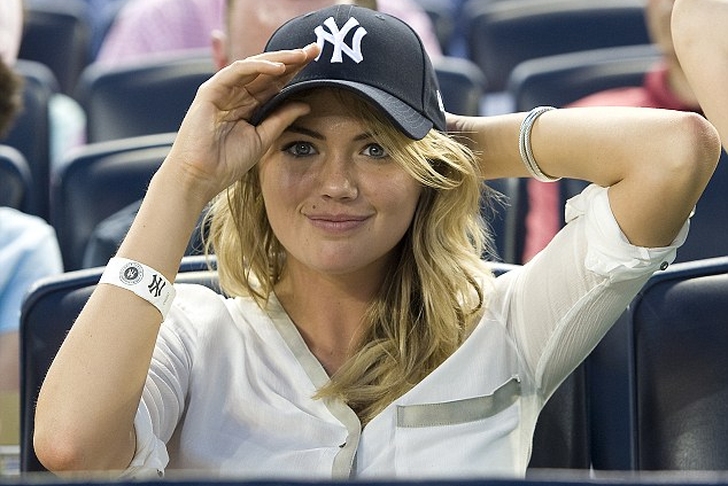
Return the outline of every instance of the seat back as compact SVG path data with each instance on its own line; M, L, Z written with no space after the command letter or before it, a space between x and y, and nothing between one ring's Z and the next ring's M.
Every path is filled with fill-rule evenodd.
M73 270L82 268L83 257L89 238L97 224L106 218L143 197L152 176L168 153L176 133L166 133L86 145L75 151L64 163L54 175L51 191L51 210L50 221L56 231L64 262L64 269Z
M203 53L159 57L136 64L111 67L93 63L84 70L78 82L75 97L87 113L87 139L89 143L161 133L176 132L199 86L215 72L209 49Z
M468 24L467 33L468 55L483 71L489 84L488 91L497 92L505 90L508 77L513 69L521 62L530 59L575 51L622 45L646 44L650 42L644 19L644 2L637 0L613 0L609 2L595 2L591 0L522 0L511 2L482 2L478 0L470 0L464 10Z
M455 29L456 12L452 5L452 2L444 2L441 0L416 0L417 3L428 16L432 24L441 49L444 54L449 54L450 47Z
M4 145L0 145L0 207L11 207L26 212L28 202L32 188L30 169L23 155L18 151L12 147Z
M25 158L30 168L33 186L28 203L28 212L48 219L48 205L50 162L50 148L51 130L49 118L49 106L52 95L58 92L58 84L51 70L46 66L38 62L23 60L18 60L15 65L15 69L22 77L24 81L23 100L23 107L5 138L0 139L0 143L10 146L18 150Z
M433 60L433 64L440 88L445 108L448 112L464 115L479 115L481 99L486 92L487 82L480 68L469 60L462 58L444 56Z
M635 299L610 333L589 358L593 431L595 447L592 451L595 469L672 470L728 470L728 352L728 330L725 317L728 313L728 257L709 259L675 264L666 271L655 274Z
M662 57L655 45L651 44L602 48L560 54L527 60L516 66L508 78L507 90L513 96L514 106L517 111L527 111L536 106L545 105L564 107L588 95L608 89L642 85L646 71L655 65Z
M532 453L528 468L531 473L539 470L570 469L588 470L591 465L591 435L587 388L588 384L586 366L583 362L573 371L548 400L539 417L534 434Z
M21 318L21 418L20 468L22 472L46 471L33 451L34 414L38 393L50 365L65 337L99 280L103 267L86 269L73 271L47 278L37 282L24 301ZM177 282L192 283L200 283L216 289L216 275L207 266L206 257L185 257L181 264Z
M695 212L691 220L690 233L686 242L677 252L676 262L685 262L728 255L728 203L726 199L728 192L728 155L724 149L721 153L720 160L710 180L696 206Z
M487 186L496 191L499 195L490 201L486 201L481 211L492 232L495 255L488 255L488 259L493 259L512 264L519 264L518 244L520 235L519 230L520 221L525 217L522 213L524 206L524 202L520 178L504 178L500 179L487 181Z
M82 71L88 63L91 31L85 16L86 2L79 0L65 0L61 2L53 0L25 0L24 26L18 58L39 62L49 67L58 81L61 92L71 95Z

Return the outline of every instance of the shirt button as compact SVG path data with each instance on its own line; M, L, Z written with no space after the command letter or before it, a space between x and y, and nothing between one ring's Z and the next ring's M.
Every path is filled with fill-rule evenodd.
M340 448L344 448L347 444L347 442L345 442L343 443L338 446Z
M667 261L663 261L660 265L660 270L664 270L663 271L667 269L669 265Z

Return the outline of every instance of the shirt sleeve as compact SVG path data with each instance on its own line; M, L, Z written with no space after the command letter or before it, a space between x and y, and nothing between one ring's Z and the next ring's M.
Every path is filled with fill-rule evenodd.
M685 240L689 226L688 220L673 243L668 247L654 248L640 247L630 244L618 226L610 207L606 188L592 185L567 202L565 226L545 249L523 267L498 279L504 287L503 311L507 317L508 325L527 367L533 374L536 387L546 400L561 383L590 353L654 272L665 267L674 260L677 249Z
M124 476L147 477L161 476L170 461L166 445L174 432L180 419L183 414L191 370L192 360L188 344L193 340L185 333L191 326L183 325L188 318L181 303L175 302L166 320L160 329L145 385L134 423L136 435L136 452Z

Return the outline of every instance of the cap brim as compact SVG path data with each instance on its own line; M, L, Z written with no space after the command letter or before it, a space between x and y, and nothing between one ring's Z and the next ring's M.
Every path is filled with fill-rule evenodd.
M273 111L280 106L291 96L297 93L319 87L337 87L357 93L380 109L400 130L411 139L418 140L423 139L433 127L433 123L427 118L394 96L380 89L364 84L352 81L332 79L324 80L315 80L303 81L286 87L261 107L251 118L251 123L257 125Z

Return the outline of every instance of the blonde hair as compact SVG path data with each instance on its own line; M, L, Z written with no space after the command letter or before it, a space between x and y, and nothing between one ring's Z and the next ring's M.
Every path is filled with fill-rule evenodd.
M351 107L352 113L366 124L372 135L409 174L424 187L411 225L395 251L399 252L398 264L390 270L364 317L366 329L353 354L317 394L318 398L341 398L358 413L364 424L395 399L410 389L439 365L460 346L486 305L482 282L492 277L481 256L490 248L490 238L481 214L481 196L488 197L474 154L464 145L447 135L433 130L422 140L414 141L403 135L375 109L351 93L333 90L345 99L344 106ZM283 273L286 252L274 234L267 220L256 167L217 198L210 211L209 249L216 252L221 287L229 295L251 295L263 306Z

